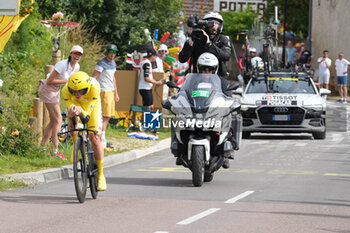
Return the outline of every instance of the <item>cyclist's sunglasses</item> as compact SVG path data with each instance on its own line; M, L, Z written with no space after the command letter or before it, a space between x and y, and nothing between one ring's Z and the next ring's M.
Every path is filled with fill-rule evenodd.
M77 96L82 96L86 94L88 89L89 88L85 88L80 90L74 90L69 87L68 88L69 91L72 95Z
M117 54L117 51L113 50L110 50L107 52Z

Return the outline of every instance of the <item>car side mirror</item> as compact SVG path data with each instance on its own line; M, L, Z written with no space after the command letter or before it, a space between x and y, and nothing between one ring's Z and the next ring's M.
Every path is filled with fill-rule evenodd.
M321 96L323 96L331 94L331 91L327 89L323 88L322 89L321 87L319 92Z

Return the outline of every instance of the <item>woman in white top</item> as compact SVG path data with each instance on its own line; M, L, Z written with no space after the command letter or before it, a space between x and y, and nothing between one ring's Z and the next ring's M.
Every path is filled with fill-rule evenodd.
M58 151L58 146L59 140L57 134L60 130L62 122L62 118L61 113L59 99L60 101L60 87L67 82L70 75L74 73L79 71L80 67L78 63L83 55L83 49L78 44L72 47L69 58L64 60L57 63L50 74L48 74L47 79L43 81L39 88L39 93L40 101L44 103L49 113L49 123L45 129L42 141L42 145L45 146L49 143L50 137L52 140L55 155L65 160L67 159Z

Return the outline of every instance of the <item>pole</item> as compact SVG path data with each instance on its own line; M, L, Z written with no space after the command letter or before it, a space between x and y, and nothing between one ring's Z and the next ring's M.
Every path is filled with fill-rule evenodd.
M279 27L277 26L279 25L278 21L279 23L278 18L278 6L275 6L275 22L277 22L276 27L275 33L276 39L275 55L275 59L276 63L275 66L278 67L278 31Z
M307 46L308 50L312 53L312 11L313 5L312 0L309 0L309 14L308 27L308 31Z
M284 21L283 30L284 28L283 33L283 49L282 56L283 66L285 63L285 51L286 37L285 37L287 26L286 27L287 19L287 0L284 0L284 11L283 9L284 15Z

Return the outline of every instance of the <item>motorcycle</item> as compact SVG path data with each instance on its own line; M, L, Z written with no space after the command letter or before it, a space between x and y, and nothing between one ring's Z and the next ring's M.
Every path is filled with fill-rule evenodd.
M240 114L240 107L239 98L226 96L222 91L220 77L215 74L188 74L183 85L180 89L175 83L168 81L167 84L170 88L179 88L178 93L162 102L163 107L171 111L174 115L171 121L171 152L177 159L177 165L182 165L192 171L192 181L194 186L198 187L202 186L203 182L208 182L212 181L214 173L224 164L225 159L229 158L233 159L233 151L238 150L242 136L242 118ZM240 84L233 84L228 87L229 90L234 90L238 88Z

